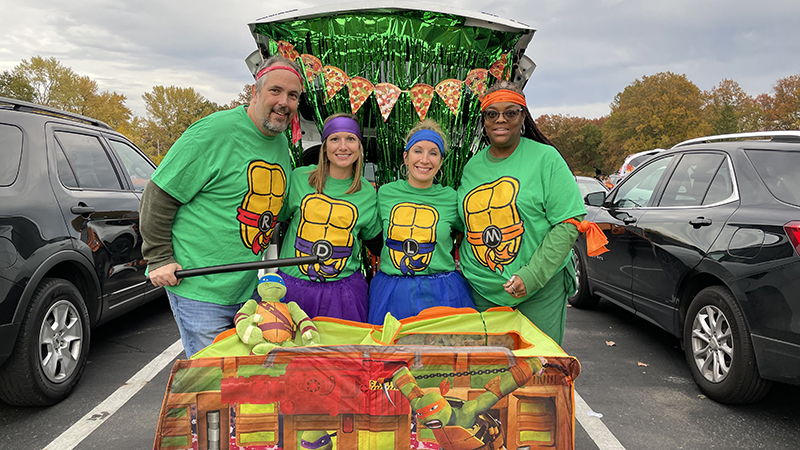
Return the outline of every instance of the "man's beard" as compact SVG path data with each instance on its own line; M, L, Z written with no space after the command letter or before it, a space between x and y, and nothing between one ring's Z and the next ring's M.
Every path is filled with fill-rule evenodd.
M268 115L264 120L262 125L264 129L271 133L279 134L285 132L290 122L287 115L287 120L283 121L270 121L270 116ZM283 114L288 114L289 112L288 108L283 109L273 108L272 112Z

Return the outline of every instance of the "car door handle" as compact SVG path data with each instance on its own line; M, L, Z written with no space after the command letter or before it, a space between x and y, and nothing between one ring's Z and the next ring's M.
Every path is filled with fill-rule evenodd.
M706 226L710 226L712 223L712 219L706 219L702 217L697 218L689 221L689 224L693 226L695 229L699 229L701 227Z
M628 224L632 224L636 222L637 220L635 217L628 215L622 219L623 223Z
M72 206L70 210L73 214L81 215L94 213L95 212L95 208L86 205L82 203L76 206Z

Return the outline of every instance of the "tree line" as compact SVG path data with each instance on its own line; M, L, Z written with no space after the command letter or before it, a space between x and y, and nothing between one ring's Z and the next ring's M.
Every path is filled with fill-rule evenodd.
M725 79L708 91L701 90L685 76L669 72L661 72L637 79L617 94L611 103L609 115L593 119L563 115L542 115L535 120L543 133L551 139L576 174L595 175L595 167L605 174L615 172L627 155L655 148L668 148L684 140L707 135L743 132L800 129L800 74L779 79L772 87L772 92L750 97L734 80ZM250 85L246 84L237 98L224 105L215 104L193 89L174 86L154 86L152 91L142 95L146 111L146 117L134 116L125 103L128 97L116 92L100 91L96 81L78 74L52 57L35 56L0 74L0 95L50 106L101 120L128 137L140 148L158 163L181 134L195 121L213 112L250 103Z
M0 75L0 96L12 98L48 106L100 120L104 122L127 137L158 164L174 142L192 123L214 112L250 103L250 85L245 85L238 97L225 105L220 105L207 99L194 89L174 86L154 86L151 91L142 95L145 105L146 117L135 116L126 105L127 96L118 92L100 91L96 81L87 76L78 74L53 57L34 56L28 60L24 59L10 71L3 71Z
M542 115L535 122L560 151L576 174L595 175L595 167L608 175L618 169L627 155L656 148L668 148L687 139L710 135L755 131L800 130L800 74L779 79L772 87L772 92L754 97L747 95L735 80L725 79L708 91L701 90L685 76L669 72L662 72L635 80L616 95L610 106L610 115L595 119L558 115Z

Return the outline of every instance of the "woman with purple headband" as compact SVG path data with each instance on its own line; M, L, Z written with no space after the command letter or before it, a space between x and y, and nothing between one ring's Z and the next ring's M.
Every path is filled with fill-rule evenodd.
M452 254L453 244L452 231L463 229L457 210L457 193L453 188L434 183L434 179L440 169L447 150L442 129L434 120L426 119L410 130L407 136L402 169L407 178L382 185L378 193L379 216L386 242L381 254L380 270L370 283L370 300L369 323L381 325L387 312L400 319L416 315L426 308L437 306L466 307L474 308L469 283L456 269Z
M278 272L284 279L287 289L285 302L295 301L310 317L324 316L362 322L367 320L368 285L361 271L361 239L370 249L373 243L380 245L380 225L377 219L376 194L372 185L361 175L364 158L360 126L352 114L341 113L330 116L324 123L318 164L295 169L288 190L288 195L279 219L284 221L292 218L282 245L280 256L284 258L317 255L323 262L286 268Z

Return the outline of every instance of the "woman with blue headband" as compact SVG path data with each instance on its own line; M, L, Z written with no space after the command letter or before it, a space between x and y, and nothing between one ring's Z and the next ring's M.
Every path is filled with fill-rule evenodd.
M424 309L436 306L473 307L470 287L465 278L455 270L451 232L463 230L457 209L457 194L453 188L434 183L434 179L440 168L447 150L442 131L436 122L426 118L408 133L402 169L408 178L381 185L378 194L379 217L386 240L381 253L380 270L370 282L370 300L369 323L381 325L387 312L400 319L416 315Z
M280 252L282 258L318 255L323 261L319 263L284 268L279 271L287 287L285 302L295 302L311 317L323 316L362 322L367 320L368 285L361 271L361 239L370 248L370 242L380 243L380 225L377 219L376 194L372 185L361 175L364 157L360 127L353 114L339 113L329 117L324 124L318 165L297 168L292 176L286 201L279 220L291 219Z

